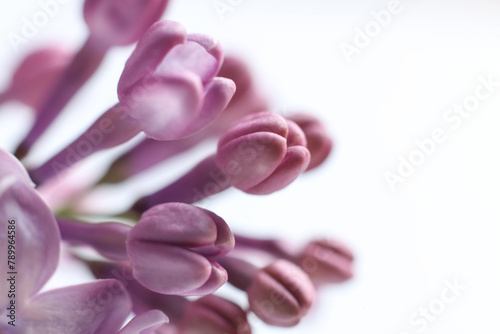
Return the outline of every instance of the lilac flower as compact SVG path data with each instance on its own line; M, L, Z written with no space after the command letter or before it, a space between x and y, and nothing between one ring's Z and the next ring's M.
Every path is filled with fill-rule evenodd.
M105 280L38 293L56 269L59 255L60 236L54 216L34 189L24 169L13 156L0 149L0 215L2 231L10 231L0 235L0 248L9 262L4 262L3 271L8 274L8 284L0 284L0 298L1 314L3 319L9 318L10 322L1 322L0 327L3 333L14 333L17 328L21 328L23 333L110 333L117 332L130 312L131 302L123 286L115 280ZM106 300L102 300L103 293L108 293Z
M205 127L217 117L227 105L235 91L234 83L228 79L215 77L222 65L223 51L219 43L206 35L187 35L183 27L175 22L162 20L154 24L140 41L127 63L118 84L118 95L125 112L139 123L141 128L148 137L158 140L169 140L182 138L193 134Z
M167 4L167 0L125 0L86 0L84 7L84 14L85 20L90 30L90 34L86 42L75 56L55 85L44 98L42 102L38 107L36 120L29 132L17 149L15 155L19 158L23 158L29 151L31 147L63 109L66 105L98 68L107 52L113 46L126 45L137 41L152 24L159 19Z
M292 263L285 260L278 260L261 269L254 266L248 262L238 258L226 257L219 260L224 267L228 272L228 276L229 282L239 289L246 291L251 309L254 313L266 323L274 326L289 327L298 324L302 317L306 315L312 305L315 298L316 292L313 284L305 272Z
M246 117L219 140L216 161L217 165L228 174L232 186L251 194L268 194L287 186L307 168L310 160L310 154L306 147L307 143L305 135L296 124L272 113L259 113Z
M158 140L170 140L189 136L199 131L215 119L227 105L235 90L234 83L228 79L215 77L222 62L222 47L209 37L202 35L187 35L181 24L164 20L154 24L146 33L127 62L118 86L119 103L106 112L82 135L48 161L29 173L37 184L41 183L87 156L97 151L117 146L131 139L142 131L149 137Z
M153 291L164 294L189 295L205 295L217 290L228 279L225 271L214 259L227 254L234 246L234 238L226 223L218 216L209 211L182 203L166 203L154 207L143 213L138 223L132 228L118 223L88 224L59 219L59 224L63 238L68 241L84 243L90 245L103 255L115 260L130 260L134 278L144 286Z

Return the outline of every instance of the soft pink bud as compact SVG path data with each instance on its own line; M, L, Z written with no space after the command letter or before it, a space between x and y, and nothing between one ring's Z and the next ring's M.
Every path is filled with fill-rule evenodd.
M235 126L228 131L219 141L216 159L217 165L229 175L232 185L240 190L253 194L267 194L281 189L288 185L304 171L309 163L310 157L305 136L298 126L294 123L286 120L282 117L273 113L264 112L246 116Z
M284 260L278 260L257 272L254 276L247 292L251 310L266 323L275 326L290 327L298 324L302 317L308 312L314 301L316 292L313 284L307 275L298 267L292 263Z

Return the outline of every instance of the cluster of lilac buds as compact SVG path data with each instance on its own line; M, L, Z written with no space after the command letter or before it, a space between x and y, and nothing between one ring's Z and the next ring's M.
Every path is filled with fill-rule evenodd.
M180 23L161 19L168 0L86 0L83 5L83 16L90 32L87 40L79 51L69 52L57 47L49 47L32 52L20 64L13 74L10 85L0 96L0 102L15 100L33 109L34 123L12 154L0 147L0 253L7 278L0 286L0 333L109 334L196 334L249 334L253 330L249 315L253 314L270 326L292 327L313 310L318 290L329 284L340 283L353 277L353 253L337 240L318 239L296 244L284 239L269 239L234 234L224 218L202 207L200 201L232 187L251 195L267 195L286 188L303 173L321 165L331 153L333 143L325 126L313 116L304 113L282 116L270 111L269 102L256 85L249 66L240 57L225 56L221 44L211 37L200 34L188 34ZM110 48L136 43L136 47L126 63L118 83L116 104L102 113L86 131L49 159L37 166L26 168L23 163L37 141L61 113L72 112L65 107L98 68ZM177 179L146 194L136 194L135 203L116 215L96 220L82 215L78 208L85 196L107 183L121 183L203 143L216 139L218 145ZM107 171L77 193L73 192L75 179L63 177L67 171L77 169L81 160L128 142L141 133L146 137L114 159ZM58 267L61 249L72 253L71 259L87 266L96 279L87 283L48 290L42 290ZM246 294L248 303L240 304L213 293L228 283ZM40 189L49 184L62 192L63 201L52 205ZM98 138L93 145L88 146L88 138Z

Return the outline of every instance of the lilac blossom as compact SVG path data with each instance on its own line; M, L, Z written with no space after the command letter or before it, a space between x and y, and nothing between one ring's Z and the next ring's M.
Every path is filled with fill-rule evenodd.
M227 274L215 259L228 253L234 246L234 237L223 219L209 211L183 203L167 203L153 207L142 214L141 218L134 227L116 223L91 224L60 219L58 223L64 240L86 244L92 246L101 254L113 260L129 260L134 278L150 290L164 294L189 295L204 295L214 292L227 281Z
M313 303L316 293L315 287L305 272L291 262L284 260L279 260L275 261L263 268L259 268L246 261L239 258L229 257L226 257L219 260L228 272L229 278L229 282L239 289L246 291L250 307L253 312L266 323L271 325L283 327L290 327L299 323L302 317L306 315Z
M74 55L55 47L42 49L26 57L14 74L8 89L0 95L0 101L17 100L33 108L35 121L13 155L0 148L0 228L0 250L8 255L3 268L8 275L7 284L0 285L0 316L9 321L0 323L0 333L145 334L251 334L248 314L252 312L269 325L287 327L296 325L310 312L316 297L316 289L328 284L342 282L352 277L354 256L348 247L334 240L318 239L302 245L293 244L284 239L259 239L233 234L225 220L214 212L191 204L232 187L249 194L267 195L284 189L303 173L323 164L332 151L333 142L324 124L312 115L300 114L283 117L271 112L268 99L262 94L248 65L237 57L224 57L221 43L204 34L188 34L179 22L159 20L169 0L85 0L82 14L89 29L88 39ZM128 223L119 223L117 217L105 217L98 223L87 222L89 217L79 217L72 206L76 189L88 190L89 184L65 177L68 168L96 152L119 146L141 133L148 137L116 161L102 181L123 181L167 159L184 152L209 139L218 140L213 152L173 183L154 193L139 198L130 211L119 213ZM128 45L138 41L126 63L117 86L118 102L103 114L82 134L61 151L40 166L27 170L17 158L24 157L39 138L97 69L111 47ZM98 280L42 292L57 266L62 241L75 256L71 259L86 264ZM53 213L46 202L49 196L35 186L46 186L57 177L64 186L57 196L68 197L67 206ZM213 294L228 281L248 297L248 307ZM263 266L254 264L262 253L271 261Z

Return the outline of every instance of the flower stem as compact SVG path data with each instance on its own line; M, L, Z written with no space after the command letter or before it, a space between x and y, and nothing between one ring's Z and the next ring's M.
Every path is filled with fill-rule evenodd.
M37 117L34 124L29 132L17 149L15 154L18 159L22 159L29 151L32 146L36 141L45 131L77 92L94 73L101 63L105 55L109 48L109 46L103 44L91 35L73 59L66 70L45 101L36 113Z

